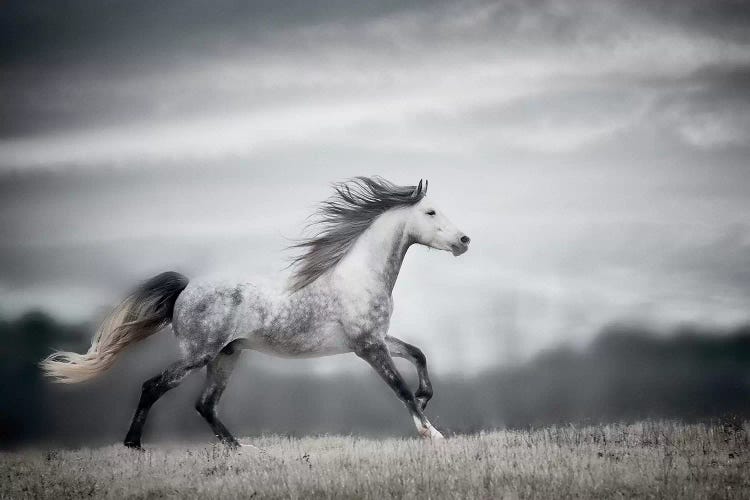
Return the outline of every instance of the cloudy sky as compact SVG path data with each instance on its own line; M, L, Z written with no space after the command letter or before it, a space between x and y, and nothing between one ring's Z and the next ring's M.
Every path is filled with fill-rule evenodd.
M37 306L71 321L94 317L137 280L170 267L194 276L221 273L252 281L256 275L282 281L289 255L283 248L298 234L314 204L328 195L330 181L377 173L403 185L429 178L430 196L473 240L471 252L460 258L415 247L407 258L397 289L392 333L423 346L438 370L474 370L522 359L559 342L583 344L609 321L637 321L664 326L687 323L732 324L750 320L750 7L741 1L369 2L109 1L27 2L4 2L0 17L0 311L9 316Z

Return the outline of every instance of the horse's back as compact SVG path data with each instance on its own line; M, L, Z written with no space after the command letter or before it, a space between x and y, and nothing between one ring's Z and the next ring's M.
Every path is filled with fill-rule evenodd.
M173 322L173 328L186 358L206 355L213 356L229 343L239 339L241 347L256 350L283 357L316 357L351 351L340 327L336 297L325 287L312 286L291 294L283 289L246 282L210 281L197 281L188 285L176 301Z

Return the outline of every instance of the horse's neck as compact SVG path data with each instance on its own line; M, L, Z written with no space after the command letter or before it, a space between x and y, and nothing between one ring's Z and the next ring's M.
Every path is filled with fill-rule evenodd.
M388 294L392 292L407 250L412 243L405 230L405 224L401 212L397 209L385 213L378 217L364 233L359 237L345 257L338 265L336 271L347 283L358 284L369 288L382 286Z

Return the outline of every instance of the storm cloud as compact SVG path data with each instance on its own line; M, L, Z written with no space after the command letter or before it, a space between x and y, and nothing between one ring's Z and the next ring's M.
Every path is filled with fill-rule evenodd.
M298 236L314 203L328 195L328 182L374 172L406 185L428 177L431 197L474 241L472 251L460 259L415 249L408 258L397 290L394 330L432 352L443 367L486 366L507 358L508 341L494 332L508 331L522 357L557 342L583 342L605 323L624 318L669 325L684 322L732 324L747 320L750 301L750 197L750 9L745 2L523 1L487 2L144 2L78 2L6 2L0 14L0 297L6 315L39 306L72 319L87 317L111 303L133 281L169 267L197 274L219 272L245 276L284 274L289 240Z

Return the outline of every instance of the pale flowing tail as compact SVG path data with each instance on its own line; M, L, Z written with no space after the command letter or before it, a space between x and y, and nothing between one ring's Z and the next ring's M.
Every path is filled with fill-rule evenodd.
M188 278L176 272L164 272L144 282L119 304L102 323L97 332L87 353L81 354L70 352L55 352L39 363L45 375L60 383L77 383L93 378L111 367L119 353L129 345L156 333L171 322L175 302L178 296L187 286Z

